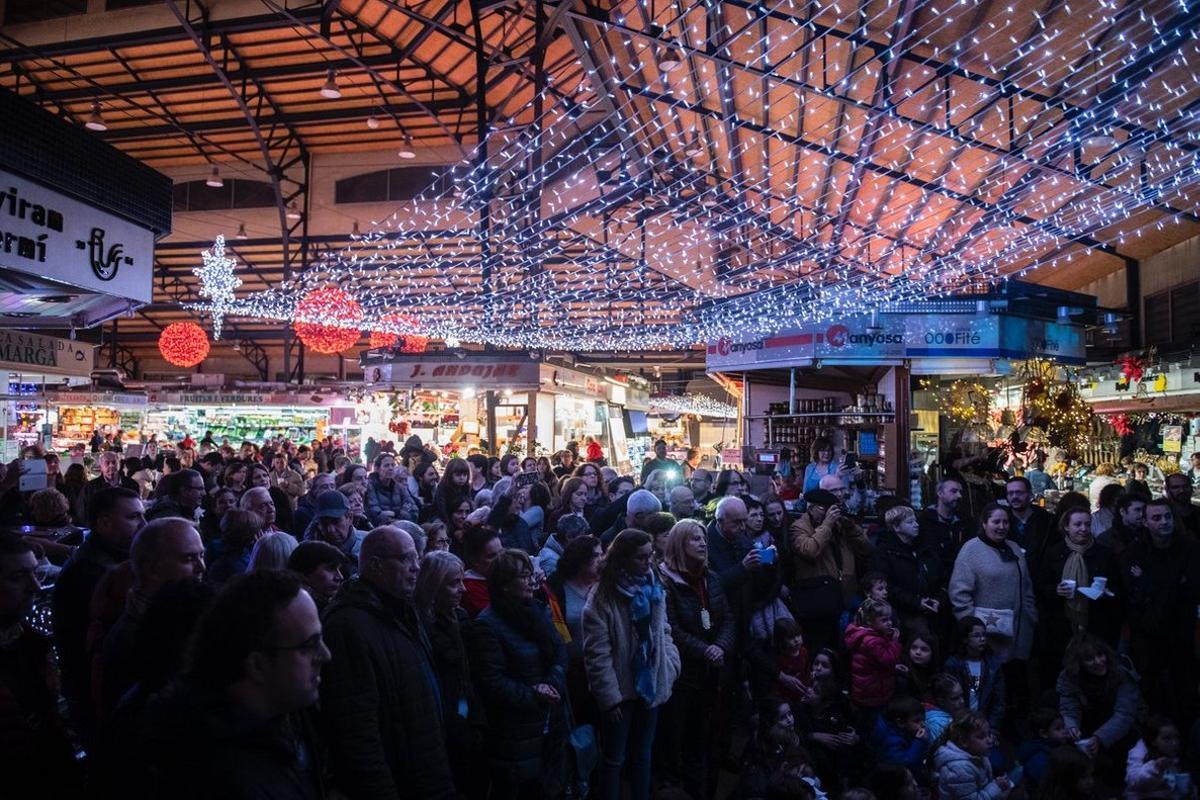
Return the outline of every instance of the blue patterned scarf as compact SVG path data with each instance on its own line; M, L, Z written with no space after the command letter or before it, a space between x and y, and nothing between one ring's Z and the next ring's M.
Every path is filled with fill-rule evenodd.
M645 577L638 577L627 574L622 575L617 587L620 592L629 599L630 618L638 641L634 662L635 674L635 688L640 698L651 706L656 698L655 674L652 666L656 657L655 649L649 633L654 607L664 601L664 588L652 569Z

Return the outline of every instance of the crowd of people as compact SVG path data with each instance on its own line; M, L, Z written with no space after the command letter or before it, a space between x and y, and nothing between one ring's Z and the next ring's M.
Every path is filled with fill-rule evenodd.
M0 479L0 518L22 527L0 539L0 796L25 797L318 798L802 798L984 800L1190 797L1200 752L1197 704L1198 517L1179 475L1162 499L1115 488L1096 510L1084 495L1065 495L1053 515L1032 503L1030 480L1012 476L974 519L962 513L963 485L949 477L937 483L935 503L920 510L880 497L877 521L855 517L844 471L822 451L812 467L767 482L739 472L672 463L663 445L630 475L568 449L552 458L473 455L444 462L419 440L375 443L361 464L326 440L302 447L282 440L233 447L205 438L165 453L125 459L99 442L94 479L45 453L48 488L22 493L14 463ZM36 624L45 581L49 589L49 631ZM780 500L783 485L802 488L802 502Z

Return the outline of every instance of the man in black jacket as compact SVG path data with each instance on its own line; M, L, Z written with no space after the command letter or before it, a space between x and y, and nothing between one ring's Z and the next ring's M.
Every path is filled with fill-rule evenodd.
M128 558L131 543L136 533L145 525L144 507L136 492L123 488L110 488L97 493L91 502L90 534L69 560L58 577L52 597L52 617L55 641L58 651L63 694L67 701L72 722L86 744L90 744L96 730L96 713L90 693L90 654L86 651L90 605L96 586L107 571Z
M120 455L112 450L99 455L98 465L100 476L89 481L80 493L78 500L79 506L76 510L76 516L79 521L90 520L92 515L90 508L94 498L97 493L109 488L124 488L137 493L139 489L137 483L130 478L120 473Z
M411 536L395 527L382 527L366 535L359 557L360 575L344 584L325 612L325 633L334 661L326 667L321 691L322 711L330 745L335 783L352 800L448 800L456 795L442 732L444 725L429 640L411 601L419 569L418 555Z
M1194 709L1195 692L1184 689L1196 686L1194 676L1193 639L1197 603L1200 599L1200 565L1196 543L1178 534L1168 499L1157 499L1146 504L1146 531L1123 554L1131 634L1131 655L1141 676L1141 683L1152 710L1165 712L1170 709L1186 713Z
M1010 520L1009 537L1026 551L1026 557L1031 574L1036 573L1036 565L1048 547L1061 539L1056 530L1053 517L1043 509L1032 504L1032 491L1030 481L1024 477L1013 477L1006 483L1006 498L1008 503Z
M1146 502L1140 495L1124 493L1117 499L1116 512L1112 525L1098 536L1097 540L1110 548L1118 558L1122 558L1127 549L1141 537L1144 530Z
M191 800L249 800L253 798L288 798L316 800L324 796L320 743L307 711L317 702L322 668L330 660L316 606L296 576L284 571L266 570L232 578L197 625L191 658L182 682L153 702L147 712L147 741L158 784L157 797Z
M944 575L950 576L960 547L975 535L975 526L972 520L959 517L959 510L963 496L963 486L958 480L947 478L938 482L936 489L936 503L917 515L922 545L931 546L937 551L942 562Z

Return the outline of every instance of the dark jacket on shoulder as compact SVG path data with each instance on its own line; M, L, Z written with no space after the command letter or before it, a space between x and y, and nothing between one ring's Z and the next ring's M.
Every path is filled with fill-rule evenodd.
M444 742L441 701L432 663L431 645L412 605L389 600L359 578L345 582L324 613L324 638L334 658L323 668L321 689L322 717L330 748L335 786L350 797L383 800L454 797L455 791Z
M264 722L221 693L179 684L151 702L147 711L146 736L155 784L150 797L178 800L317 800L325 796L321 783L322 767L318 739L306 712Z
M720 646L725 653L727 666L732 666L735 655L734 649L737 637L736 620L727 600L719 578L712 570L706 570L704 577L710 623L707 629L702 625L702 598L685 578L664 567L662 571L666 587L667 615L672 637L680 653L681 668L677 683L696 688L704 688L710 684L709 677L716 677L716 671L712 669L704 655L705 649L714 644Z
M936 549L918 536L911 544L905 544L894 531L885 531L879 536L873 556L872 570L881 573L888 579L888 601L899 611L908 617L918 617L924 613L920 605L921 598L932 597L946 603L944 587L948 576L943 573L941 560Z

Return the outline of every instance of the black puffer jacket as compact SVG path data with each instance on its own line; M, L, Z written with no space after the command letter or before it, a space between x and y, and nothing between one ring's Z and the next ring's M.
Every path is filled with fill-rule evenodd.
M450 798L456 795L444 742L442 713L429 640L411 605L390 601L360 579L352 579L343 585L324 614L324 637L334 659L323 667L321 691L323 718L328 735L335 785L352 799L393 800L400 798Z
M553 686L562 698L566 697L566 649L545 608L534 602L542 636L552 637L553 655L547 659L535 641L497 613L495 606L488 608L476 618L469 632L469 659L477 690L484 704L488 724L486 748L496 768L507 770L517 782L531 780L544 771L558 766L557 756L565 729L565 711L561 705L550 706L540 700L532 687L543 682Z
M696 688L705 688L719 672L711 668L703 652L715 643L725 651L725 667L732 666L737 635L736 618L726 598L719 576L709 569L705 573L710 624L706 630L702 623L702 604L700 595L682 576L664 567L662 571L667 590L667 614L672 636L680 652L681 668L677 683Z

